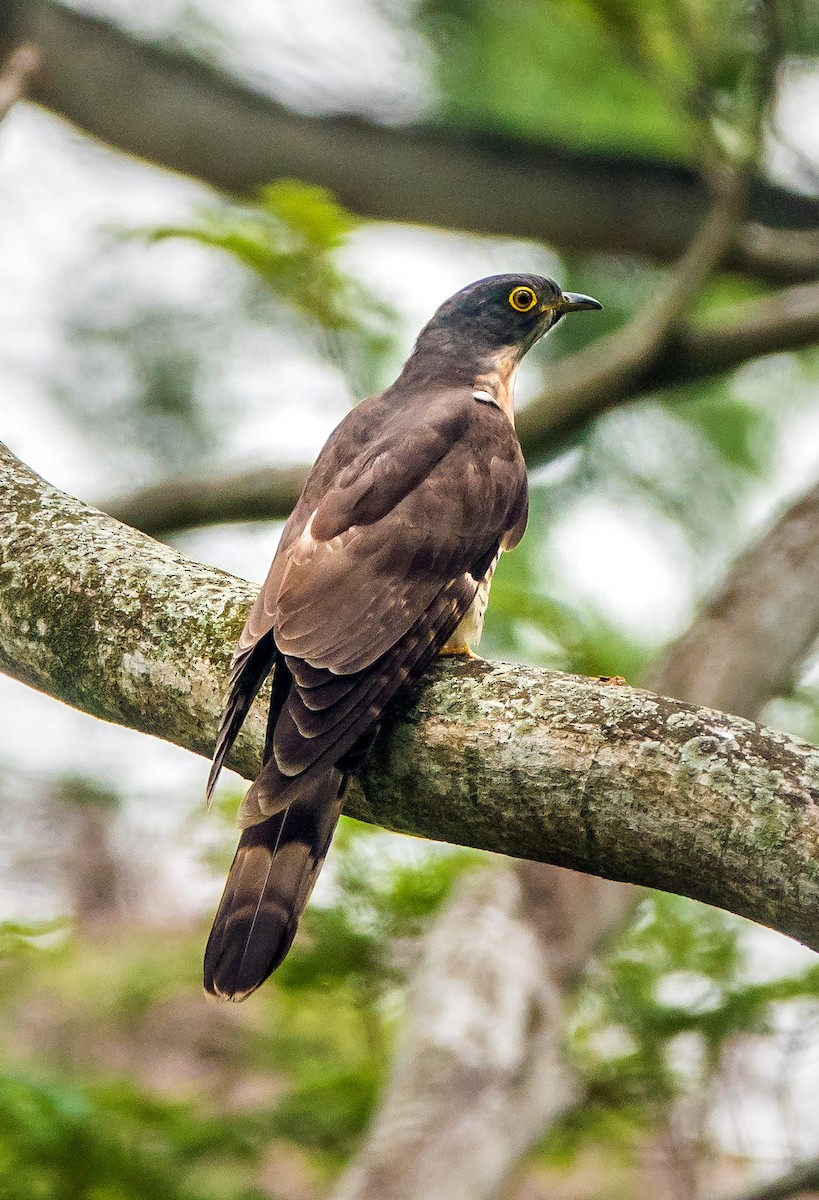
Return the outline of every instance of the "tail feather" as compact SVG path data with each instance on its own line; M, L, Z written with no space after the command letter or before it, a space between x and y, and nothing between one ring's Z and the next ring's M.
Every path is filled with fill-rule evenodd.
M346 777L334 767L312 779L309 796L296 798L284 810L243 831L209 938L204 961L204 987L208 993L220 999L241 1000L258 988L286 956L295 935L298 923L326 855L342 808Z
M206 787L206 800L209 806L219 776L227 756L235 741L252 703L259 691L274 662L277 650L271 636L263 637L251 650L238 655L232 666L228 687L228 696L219 725L213 759Z

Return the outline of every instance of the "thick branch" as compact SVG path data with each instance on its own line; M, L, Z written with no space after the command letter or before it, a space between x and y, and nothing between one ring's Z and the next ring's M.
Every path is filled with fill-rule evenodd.
M754 718L766 702L789 685L819 635L819 484L789 509L765 537L741 556L724 583L715 593L684 635L670 647L649 677L649 685L664 692Z
M154 163L188 173L229 192L242 194L283 175L326 185L352 210L368 217L545 240L566 250L631 252L668 261L682 254L709 206L706 186L693 170L662 162L618 159L515 140L416 126L393 128L356 119L303 116L191 59L144 43L107 23L69 10L51 0L7 0L0 31L8 40L34 40L43 51L44 67L33 97L97 137ZM744 235L733 254L733 262L742 269L784 282L815 278L819 270L819 249L813 239L767 237L768 228L811 231L819 227L819 201L760 181L754 187L750 212L758 226Z
M527 668L479 662L439 665L387 727L348 806L354 815L392 828L566 866L687 895L727 908L819 947L819 750L776 731L629 688ZM210 751L228 657L253 589L250 585L178 555L47 486L4 449L0 462L4 509L0 522L0 666L9 674L95 715L149 732L203 754ZM247 775L257 769L263 728L252 720L231 764Z
M521 887L512 870L494 865L461 878L451 899L424 939L419 962L408 987L406 1020L399 1041L392 1076L369 1137L332 1194L334 1200L471 1200L497 1195L511 1169L547 1125L577 1102L577 1084L563 1055L560 993L536 930L521 915Z
M758 1182L743 1190L732 1194L727 1200L789 1200L793 1198L803 1197L808 1200L819 1192L819 1159L813 1159L800 1164L787 1173L772 1180Z
M680 323L649 367L636 371L629 380L598 372L592 375L591 384L571 368L575 356L555 368L545 392L518 413L518 432L528 461L532 467L555 454L555 450L587 420L636 394L719 374L766 354L798 349L819 341L819 283L786 289L770 296L731 307L719 320ZM283 519L290 513L309 469L305 467L254 469L220 477L181 478L102 501L99 506L113 517L154 536L213 523L248 520Z

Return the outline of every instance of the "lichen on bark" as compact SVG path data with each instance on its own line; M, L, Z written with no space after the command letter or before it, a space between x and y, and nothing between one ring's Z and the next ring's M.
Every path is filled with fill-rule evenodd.
M783 733L638 689L515 665L442 661L391 712L360 781L351 789L348 812L391 828L551 863L690 895L764 922L819 949L819 750ZM232 646L256 589L253 585L191 560L52 488L1 448L0 467L4 504L0 520L0 667L10 675L97 716L150 733L205 755L211 751ZM229 762L246 777L257 770L264 723L258 705Z

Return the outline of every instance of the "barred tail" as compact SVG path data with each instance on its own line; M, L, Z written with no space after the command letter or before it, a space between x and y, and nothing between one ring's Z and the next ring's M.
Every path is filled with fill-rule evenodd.
M299 921L325 857L341 811L347 776L333 767L311 780L309 794L293 800L285 809L243 831L206 947L204 966L204 985L206 992L222 1000L241 1000L259 987L284 958L294 938Z

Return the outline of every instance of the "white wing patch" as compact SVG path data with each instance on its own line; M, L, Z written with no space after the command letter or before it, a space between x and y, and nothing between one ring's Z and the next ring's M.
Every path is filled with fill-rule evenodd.
M495 397L489 391L482 389L477 389L472 392L473 399L483 403L488 403L493 405L496 407L500 407Z

